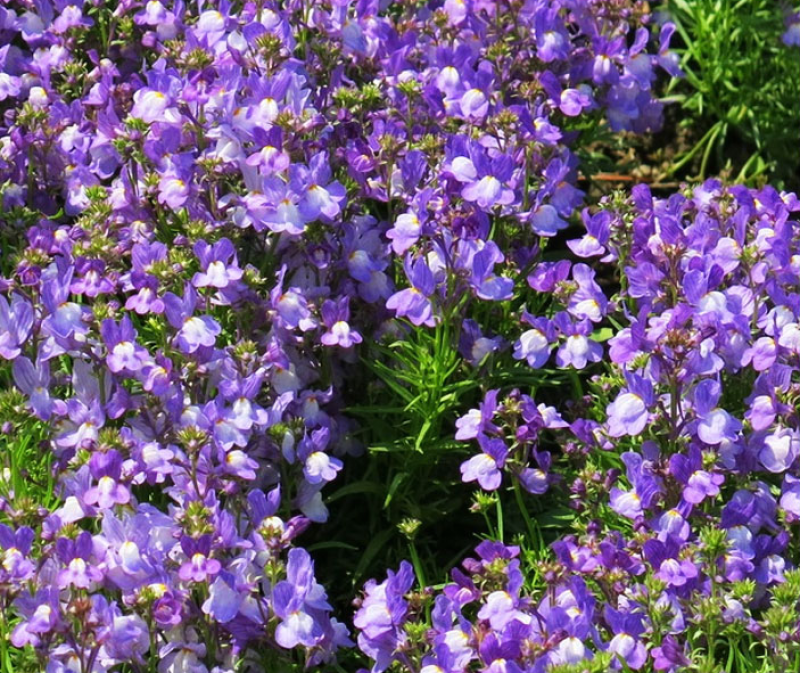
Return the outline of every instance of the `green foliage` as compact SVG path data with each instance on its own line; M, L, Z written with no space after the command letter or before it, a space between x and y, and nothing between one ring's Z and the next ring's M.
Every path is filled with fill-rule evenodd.
M375 391L376 397L392 399L393 403L388 406L376 399L376 404L350 409L353 414L361 415L378 413L382 416L395 417L392 422L403 431L394 441L370 447L374 451L423 451L423 444L428 451L441 435L442 424L448 416L454 419L460 395L479 387L478 381L471 378L459 380L455 375L462 364L460 356L455 349L451 326L441 324L432 332L418 330L385 346L376 344L375 353L379 358L366 360L365 363L380 381L382 390Z
M0 498L11 506L0 511L0 522L14 526L27 525L35 526L42 520L42 510L52 511L58 503L54 475L51 467L53 455L46 443L51 431L49 426L32 416L26 407L25 397L10 384L11 376L7 367L0 371ZM42 670L32 648L11 648L8 638L18 619L10 619L11 613L6 604L8 597L4 595L0 600L0 670L4 673L31 673ZM4 550L0 549L0 559Z
M341 574L349 576L353 587L407 557L417 557L415 564L418 576L432 581L440 579L442 555L452 559L450 566L472 545L468 537L447 535L466 508L470 489L460 485L458 465L470 451L470 447L453 439L455 419L466 410L465 403L478 400L481 381L470 374L454 346L457 336L450 325L440 324L433 330L415 330L399 338L372 345L364 361L371 375L370 381L353 381L352 386L361 391L362 403L347 409L347 413L359 420L360 437L370 455L370 460L353 460L342 474L343 484L326 499L336 515L329 525L342 527L342 534L334 537L342 542L334 548L320 544L313 547L322 556L329 555L341 582ZM366 547L351 535L353 517L367 518L370 533ZM322 539L331 539L330 531ZM425 567L418 561L425 558Z
M797 104L800 99L800 58L796 49L783 44L785 5L774 0L668 0L665 4L670 20L674 21L682 44L673 44L680 56L685 78L673 82L673 90L682 106L685 118L684 124L699 140L671 167L674 173L693 160L699 161L699 177L704 178L716 169L730 172L737 181L760 181L770 177L778 187L796 184L799 165L797 149L800 144Z
M4 427L0 437L0 496L14 505L16 524L25 523L29 524L39 519L38 508L52 509L56 504L55 483L51 467L53 457L51 451L42 449L42 444L50 435L50 427L26 412L24 396L14 388L5 388L0 394L0 423ZM0 519L7 517L5 512Z

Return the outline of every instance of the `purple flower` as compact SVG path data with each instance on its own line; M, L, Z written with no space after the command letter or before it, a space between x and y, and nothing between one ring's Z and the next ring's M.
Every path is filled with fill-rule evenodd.
M556 340L556 333L553 323L545 317L534 317L525 310L521 319L533 328L523 332L514 346L514 358L520 360L525 359L531 367L537 369L542 367L548 361Z
M532 273L528 276L527 281L530 287L542 293L552 292L560 282L565 281L568 277L570 273L572 264L569 260L562 260L558 262L541 262L536 265ZM525 318L525 313L522 319L528 322Z
M768 471L775 473L781 473L790 469L800 452L800 433L796 430L785 428L780 428L763 440L763 446L759 452L758 456L761 463Z
M83 531L75 539L59 538L56 543L56 549L59 559L67 566L58 571L57 581L58 587L62 589L69 587L74 587L80 589L89 589L96 583L101 581L103 577L103 572L91 562L90 558L92 553L92 538L90 533Z
M607 211L601 211L593 215L590 214L588 209L583 209L582 218L588 232L580 239L567 241L567 244L574 254L583 258L605 255L611 231L612 215Z
M404 263L406 274L412 287L394 293L386 302L386 308L395 311L398 317L406 317L416 326L424 325L432 327L436 324L432 305L429 297L433 294L435 287L434 276L425 260L421 258L412 263L407 256Z
M618 437L626 435L635 436L641 434L647 424L650 415L649 409L655 401L651 382L631 372L626 372L627 386L607 408L608 420L608 434L612 437Z
M261 145L261 149L247 158L246 162L247 166L258 166L262 175L270 175L283 172L290 166L291 160L289 156L283 149L283 143L282 132L280 128L275 127L266 132L262 129L256 126L253 131L257 145Z
M652 473L645 463L641 455L634 452L627 452L622 455L622 460L626 467L627 478L633 489L626 492L613 486L610 492L610 507L619 514L631 519L641 516L661 490L659 481Z
M14 360L22 351L22 347L29 337L33 324L34 315L32 306L21 296L13 293L10 305L4 296L0 296L0 356L8 360Z
M568 224L559 214L557 210L554 206L547 204L538 204L530 213L528 219L533 230L538 235L544 237L553 237L561 230L566 228Z
M555 60L563 60L568 57L570 48L570 39L566 29L557 9L553 8L545 11L536 12L535 30L537 51L537 58L543 62L548 63Z
M180 209L188 200L190 195L192 182L185 176L170 171L162 175L158 187L158 202L171 209L176 210Z
M119 373L125 371L132 373L137 372L151 361L148 352L136 342L137 334L129 317L125 315L119 325L112 319L105 319L101 326L101 333L108 351L106 361L110 370L114 373Z
M743 365L751 364L756 371L767 371L775 363L778 353L778 347L774 338L768 336L764 336L759 338L754 342L752 347L746 350L743 355L742 360Z
M32 596L23 592L16 600L14 606L23 619L16 625L9 639L14 647L22 648L28 645L38 646L41 641L41 637L54 631L59 627L62 621L59 606L59 591L56 585L41 588Z
M508 300L512 297L514 283L512 279L495 275L494 270L495 265L504 261L504 256L493 242L489 241L471 257L471 270L470 283L478 297L485 300L498 301Z
M471 409L467 414L456 421L457 430L455 434L455 439L461 441L478 438L479 436L488 432L496 432L500 429L492 423L492 419L498 408L497 404L498 388L487 392L485 398L481 403L479 409Z
M418 216L410 211L398 216L392 228L386 232L386 236L392 241L391 246L396 255L402 255L418 241L420 237L422 228L422 223Z
M334 218L340 213L346 198L346 189L337 181L331 181L330 159L326 152L319 152L310 159L308 168L301 165L293 165L289 167L290 187L294 193L300 196L298 207L300 213L306 222L313 222L321 217L328 221Z
M214 346L217 336L221 333L221 328L217 322L209 316L194 316L197 300L196 290L189 284L187 284L182 298L168 292L164 297L165 307L167 318L172 327L179 330L174 340L183 353L190 354L195 353L199 348Z
M800 46L800 12L793 12L786 19L786 24L787 28L782 37L783 43L788 46Z
M493 337L485 336L481 331L478 325L474 320L467 319L462 322L462 327L461 334L459 338L459 352L465 359L468 362L474 366L480 366L493 353L498 352L504 345L504 340L500 337Z
M325 452L330 436L328 428L322 427L306 434L299 444L297 452L297 456L304 464L303 472L307 482L312 485L323 484L334 480L338 472L343 468L342 460L329 455Z
M320 620L322 611L330 609L323 588L314 580L314 567L310 555L300 547L289 550L286 568L286 580L277 583L273 590L273 609L281 621L275 629L275 641L282 647L289 649L301 644L311 648L319 643L324 635L324 628Z
M499 488L502 480L502 469L509 451L504 442L500 439L495 438L491 439L481 434L477 438L483 452L465 461L461 466L462 481L466 482L477 481L484 490L490 491Z
M288 184L276 176L272 176L263 179L262 193L254 199L254 204L257 218L267 226L272 232L285 232L290 235L296 236L303 233L308 222L299 207L300 197Z
M204 582L221 571L221 565L218 560L210 558L211 550L211 536L203 535L196 539L184 535L181 539L180 546L187 558L181 565L178 571L179 578L185 582Z
M699 570L693 561L689 559L680 560L673 558L668 558L663 560L654 576L663 581L669 586L674 587L679 587L683 586L698 576Z
M599 322L604 316L608 301L598 285L594 280L595 272L584 264L575 264L572 270L573 279L578 283L578 289L571 295L567 309L569 313L579 319L588 319L594 322Z
M577 369L584 369L589 362L598 362L602 359L603 349L601 344L589 338L593 330L592 324L586 318L574 323L565 312L560 312L554 319L554 324L566 338L559 348L556 355L556 363L561 367L572 366Z
M72 281L70 289L73 294L84 295L90 297L96 297L101 294L112 293L115 289L115 284L109 277L105 275L105 264L102 260L92 259L88 259L81 257L76 261L75 268L77 272L81 274L81 277Z
M789 515L792 522L800 520L800 479L786 473L782 488L782 495L780 501L780 507Z
M34 531L29 527L23 526L14 531L5 524L0 524L0 550L2 550L2 566L0 566L0 582L14 584L26 581L34 575L35 565L29 557L33 541L35 537Z
M605 610L605 618L614 636L607 646L608 651L618 656L614 668L621 668L622 662L629 668L636 670L640 669L645 663L647 659L647 653L644 643L639 639L646 629L641 615L631 612L622 612L607 606Z
M666 635L663 640L661 646L653 648L651 655L654 661L653 665L656 671L670 671L671 673L687 666L692 662L684 654L682 648L674 636L670 635Z
M699 449L693 446L689 450L689 457L677 453L670 458L670 471L677 480L684 485L683 494L684 500L693 505L699 504L707 497L714 498L720 493L720 487L724 482L724 475L703 469L703 459Z
M320 341L326 346L339 346L343 348L348 348L363 341L360 334L351 328L348 322L349 318L349 297L345 296L336 301L326 300L323 304L321 310L324 325L329 329L320 337Z
M162 354L157 354L154 362L150 361L142 368L139 378L145 391L151 392L155 395L164 395L169 391L172 383L171 378L172 362Z
M148 625L139 615L127 615L115 614L112 618L109 638L105 648L110 656L116 659L130 661L139 658L147 652L150 642Z
M158 284L157 280L152 277L148 276L141 282L141 286L136 294L131 296L126 300L125 309L134 311L140 315L145 315L149 313L159 314L164 311L164 304L162 299L158 297L157 292Z
M35 415L42 420L48 420L52 414L56 403L50 396L50 386L51 380L49 363L38 358L35 366L27 357L21 356L15 359L13 365L13 375L16 386L28 396L28 402Z
M460 193L465 200L476 203L480 209L488 212L496 205L508 205L514 202L516 197L513 189L507 184L513 175L514 164L510 157L502 154L498 154L490 159L482 148L473 147L469 156L457 156L449 163L449 170L455 179L465 184Z
M554 478L541 468L537 468L525 467L516 475L522 487L529 493L539 495L547 492Z
M707 444L714 445L719 444L725 440L734 441L742 427L740 422L723 409L716 407L721 395L721 385L715 380L707 379L700 382L694 390L694 406L698 417L697 434L700 439Z
M134 95L134 105L131 111L131 116L149 123L166 120L166 113L172 102L163 92L146 88L141 88Z
M122 460L118 451L112 449L106 453L95 453L90 460L89 466L93 477L98 480L97 485L90 488L85 492L84 501L90 505L96 505L102 509L107 509L119 504L123 505L130 502L131 496L129 489L120 482L122 467Z
M47 314L43 322L42 328L44 333L66 342L71 337L81 340L89 329L83 320L89 311L88 307L68 301L71 281L74 271L73 267L58 263L48 268L43 274L42 297ZM0 315L2 315L2 305L0 301Z
M284 291L282 284L285 268L280 275L279 282L270 294L271 303L280 324L287 329L299 329L303 331L308 331L317 327L317 322L313 318L306 298L300 288L290 288Z
M103 427L105 420L105 415L98 400L93 400L88 404L74 398L66 402L68 421L62 422L60 428L61 432L55 437L55 444L62 449L71 448L91 448L98 439L99 428Z
M408 639L403 627L407 619L409 608L405 595L412 587L414 580L414 572L410 563L402 561L399 569L396 573L390 570L386 580L379 584L371 579L364 587L365 597L354 617L353 623L360 631L358 638L358 647L375 661L371 673L381 673L388 668L396 658L401 647Z
M243 273L238 266L235 250L232 243L226 237L211 245L202 240L195 244L194 251L200 261L201 271L195 274L191 282L194 287L212 287L220 289L224 289L240 279Z

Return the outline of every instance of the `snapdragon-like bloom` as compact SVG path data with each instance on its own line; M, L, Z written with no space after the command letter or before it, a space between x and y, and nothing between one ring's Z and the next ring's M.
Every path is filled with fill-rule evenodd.
M56 544L58 557L65 566L59 571L57 580L59 588L74 587L78 589L88 589L103 579L103 572L91 561L92 547L91 535L87 531L83 531L75 539L59 538Z
M460 193L464 199L475 204L483 210L489 211L496 205L510 205L516 197L513 189L508 186L513 173L513 163L509 156L499 155L490 159L483 150L476 149L467 156L457 156L450 162L450 171L457 181L465 184Z
M149 362L149 356L146 350L136 342L137 334L129 318L125 316L119 325L112 319L104 320L101 327L101 332L108 350L108 355L106 359L109 369L114 373L128 372L133 373L137 372Z
M97 481L97 485L93 486L86 491L84 498L85 502L90 505L96 505L102 509L110 508L118 504L123 505L128 503L131 498L130 490L120 482L122 467L122 458L117 450L112 450L107 453L98 453L92 456L90 463L90 468L92 475Z
M386 307L395 311L398 317L406 317L415 325L425 325L431 327L435 326L435 320L432 303L429 297L433 294L435 287L434 277L424 258L412 263L406 256L405 270L412 287L407 289L401 290L392 295L386 302Z
M742 424L726 411L716 406L721 394L721 387L718 382L707 379L698 384L695 390L694 397L695 408L699 418L697 426L697 433L700 439L711 445L719 444L724 440L735 440Z
M15 385L28 396L28 403L33 412L42 420L48 420L56 407L56 401L52 399L50 392L51 378L50 364L38 358L36 364L32 363L30 359L20 356L15 359L12 368Z
M413 568L410 563L403 561L398 571L388 571L388 577L380 584L371 579L365 586L365 597L354 617L354 625L359 629L358 644L361 650L374 660L373 673L383 673L396 658L399 648L406 642L407 636L403 628L409 611L409 606L405 596L413 584L414 578Z
M14 294L9 304L5 297L0 296L0 356L8 360L14 360L22 351L22 346L28 338L33 324L33 308L22 296Z
M215 345L217 335L221 333L221 326L209 315L197 316L193 315L197 305L197 292L193 287L187 284L182 298L172 293L167 293L164 298L167 319L172 327L178 330L176 337L176 345L184 352L188 354L196 352L200 348Z
M180 579L186 582L204 582L221 571L221 564L217 559L211 558L211 541L210 536L204 535L198 538L182 537L180 542L181 548L187 559L181 565L178 572Z
M209 246L205 241L200 241L193 247L201 265L201 271L195 274L192 280L193 287L213 287L219 289L224 289L242 277L243 272L238 266L235 250L231 242L224 238Z
M768 436L763 440L764 445L758 455L761 464L770 472L779 473L789 470L800 453L800 434L795 430L787 428L780 428L775 433Z
M627 386L614 401L607 407L608 419L608 433L613 437L628 435L635 436L640 434L644 429L650 415L649 409L654 401L653 391L651 382L634 373L626 372Z
M503 441L495 438L491 439L481 434L477 438L483 452L473 457L461 465L462 480L466 482L477 481L482 488L489 491L498 489L502 480L502 470L508 453L508 449Z
M487 392L485 398L481 403L479 409L471 409L467 414L456 421L457 430L455 436L457 440L462 440L476 439L480 435L493 432L498 430L497 426L491 423L493 416L497 410L497 399L499 390L495 389Z
M556 331L553 322L543 317L534 317L526 311L523 314L522 319L532 327L521 334L514 347L514 358L526 360L531 367L540 368L548 361L556 340Z
M321 342L328 346L339 346L343 348L350 348L355 344L362 343L362 337L357 331L352 329L348 323L349 317L349 297L344 297L337 302L326 300L321 309L324 324L328 329L320 338Z
M660 488L659 480L651 472L641 455L633 452L627 452L622 455L622 460L626 467L626 474L632 488L626 491L615 487L611 488L609 503L612 508L621 515L633 519L642 515L659 492Z

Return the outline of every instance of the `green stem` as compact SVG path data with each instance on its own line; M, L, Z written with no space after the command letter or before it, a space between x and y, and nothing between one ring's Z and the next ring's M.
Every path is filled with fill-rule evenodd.
M504 542L504 521L502 505L502 500L499 494L496 500L496 508L497 528L498 538L500 542Z
M567 369L568 375L573 385L574 389L574 395L576 401L580 401L584 396L584 392L582 384L577 372L574 368L571 367Z
M7 644L8 634L7 625L5 617L6 613L4 609L0 614L0 661L3 671L9 673L14 673L14 669Z
M527 530L532 543L535 543L537 549L540 550L542 546L541 536L535 524L531 518L523 498L521 487L519 481L515 479L514 482L514 489L515 499L519 510L526 524Z
M708 142L710 137L719 133L724 122L719 121L699 140L697 144L667 171L668 176L673 174L676 172L692 159L704 146Z
M417 550L414 541L409 540L408 547L409 545L409 552L412 560L412 564L414 568L416 577L421 589L427 588L427 582L423 567Z
M716 140L725 126L725 123L715 125L715 130L708 142L701 162L700 173L700 178L705 180L706 171L711 152L715 145Z
M488 515L487 511L482 509L481 512L483 516L486 523L489 535L492 539L496 539L495 529L489 516Z

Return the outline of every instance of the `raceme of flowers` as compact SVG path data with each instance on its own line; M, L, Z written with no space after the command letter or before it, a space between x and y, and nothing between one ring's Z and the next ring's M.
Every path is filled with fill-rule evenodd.
M0 507L0 620L9 643L49 672L258 670L326 664L357 644L377 673L395 661L411 671L540 670L606 657L611 666L676 671L692 655L682 632L697 598L726 601L725 619L779 642L786 639L752 619L751 610L790 603L779 587L794 587L786 528L800 516L800 482L790 473L800 448L794 404L798 339L796 199L791 195L706 184L692 192L656 200L644 188L585 210L576 152L587 129L643 133L659 129L663 108L653 91L658 73L680 74L669 45L673 31L636 0L435 1L428 3L331 2L95 3L12 0L0 5L0 272L0 373L7 388L0 396L4 435L35 435L51 455L57 497L52 508L16 496L5 472ZM329 603L300 535L329 517L323 489L362 452L355 422L344 413L346 381L370 341L444 324L458 324L460 357L478 372L493 357L576 371L610 359L609 375L592 379L594 395L562 410L516 390L488 390L480 407L458 420L455 437L480 447L461 467L461 478L491 492L511 482L536 497L569 474L564 461L583 461L582 475L569 484L586 533L556 542L543 596L524 584L517 547L485 541L440 594L412 590L415 579L405 564L384 583L369 582L350 631ZM568 245L581 262L544 260L544 250L579 214L588 233ZM503 304L514 307L515 327L500 334L486 316ZM598 283L601 268L621 268L623 283L613 296ZM597 523L603 487L620 531ZM566 435L563 452L546 444ZM596 338L610 323L612 339Z

